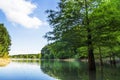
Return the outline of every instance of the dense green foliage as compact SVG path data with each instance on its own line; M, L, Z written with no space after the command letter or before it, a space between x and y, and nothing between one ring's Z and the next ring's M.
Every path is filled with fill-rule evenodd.
M120 42L120 7L119 9L120 1L118 0L60 0L58 7L56 11L52 10L49 10L45 11L49 14L48 17L49 24L50 24L54 30L47 33L46 32L45 38L47 38L49 40L53 40L54 42L45 46L41 51L42 55L42 58L67 58L81 58L88 57L89 66L91 69L95 69L94 55L96 59L97 58L99 57L102 65L102 57L110 57L110 60L115 61L115 57L120 57L120 53L119 55L120 50L119 46Z
M41 55L39 54L21 54L17 55L12 55L9 57L14 58L19 58L32 59L40 59L41 57Z
M11 44L11 40L9 34L7 30L2 23L1 25L0 23L0 57L7 57L9 53L8 50L9 52L9 48Z

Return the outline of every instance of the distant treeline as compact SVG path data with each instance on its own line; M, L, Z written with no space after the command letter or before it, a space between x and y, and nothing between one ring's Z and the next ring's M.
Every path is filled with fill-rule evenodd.
M33 58L31 59L37 58L41 58L41 54L21 54L17 55L11 55L10 58Z

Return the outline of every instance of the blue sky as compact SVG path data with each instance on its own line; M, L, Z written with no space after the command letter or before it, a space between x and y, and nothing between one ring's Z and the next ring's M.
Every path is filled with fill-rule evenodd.
M47 32L51 30L52 30L48 24L47 19L47 13L46 15L45 10L49 9L53 9L55 10L59 1L60 0L0 0L0 23L4 23L4 24L8 31L11 37L12 43L10 54L11 55L18 54L35 53L39 53L42 48L43 47L47 44L47 40L42 37L45 35L46 31Z

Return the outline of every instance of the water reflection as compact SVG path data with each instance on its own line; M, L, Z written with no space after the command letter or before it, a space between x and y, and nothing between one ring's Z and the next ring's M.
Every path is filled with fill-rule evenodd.
M75 62L58 61L41 61L41 67L42 71L48 74L53 77L57 78L61 80L88 80L88 71L87 67L85 63L78 63L77 61Z
M34 64L38 64L38 66L41 62L41 60L37 59L12 59L13 62L23 63Z
M0 80L57 80L55 78L51 77L48 75L42 72L40 68L40 61L38 60L13 60L15 61L11 61L9 65L8 63L8 65L4 67L0 67Z
M89 72L88 69L88 64L84 62L83 64L83 62L75 61L70 62L66 61L59 61L51 60L47 61L49 60L44 61L36 60L30 60L26 59L28 60L22 59L24 60L15 60L11 61L8 65L4 67L0 67L0 80L119 80L120 78L120 65L117 65L116 69L115 67L111 67L110 65L106 64L105 63L104 67L99 67L101 66L97 65L97 71L95 72Z
M96 71L89 71L89 80L96 80Z
M71 62L61 61L41 61L41 68L44 73L46 73L51 76L58 79L63 80L119 80L120 78L120 66L116 67L118 68L112 67L108 64L105 64L104 67L99 67L101 66L97 65L97 70L96 72L92 72L88 71L87 64L87 63L80 62L76 61Z
M114 67L109 64L104 64L104 66L102 67L98 66L97 69L98 67L97 72L97 80L119 80L120 78L120 71L119 73L120 69L120 66ZM118 63L118 65L119 65L119 64Z

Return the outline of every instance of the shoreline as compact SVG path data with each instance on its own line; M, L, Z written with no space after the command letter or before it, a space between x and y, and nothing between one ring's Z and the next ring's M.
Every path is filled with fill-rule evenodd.
M77 59L73 58L70 58L66 59L39 59L42 60L49 60L47 61L51 60L52 62L52 60L61 61L66 61L70 62L75 61L88 61L85 59Z
M0 67L8 65L10 62L11 61L10 58L0 58Z

